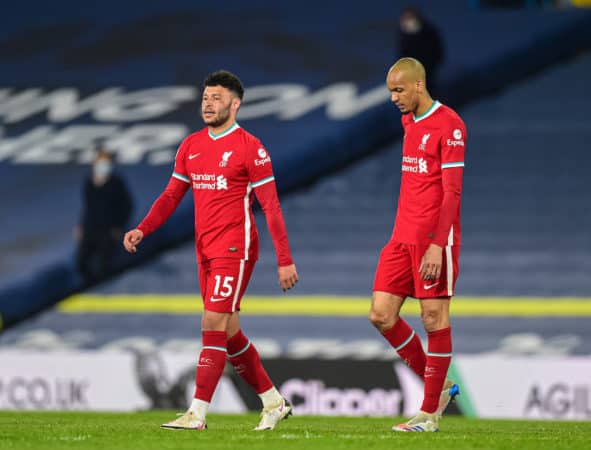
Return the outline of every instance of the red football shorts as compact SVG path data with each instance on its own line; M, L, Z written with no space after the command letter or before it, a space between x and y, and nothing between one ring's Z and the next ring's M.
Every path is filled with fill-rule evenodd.
M205 310L226 313L231 313L240 310L240 304L255 265L255 261L249 261L227 258L216 258L199 264L199 282Z
M406 244L390 241L382 250L376 271L373 287L373 291L383 291L403 298L410 296L419 299L450 297L454 295L454 289L459 271L459 262L460 246L447 246L443 248L442 269L439 279L426 281L422 280L419 272L420 262L429 244L421 245Z

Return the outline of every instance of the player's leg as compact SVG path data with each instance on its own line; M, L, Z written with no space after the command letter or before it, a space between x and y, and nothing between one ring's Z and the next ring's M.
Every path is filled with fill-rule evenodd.
M228 341L228 358L236 371L246 383L250 385L261 398L264 406L269 406L265 404L266 397L263 394L273 390L276 394L275 398L266 399L276 402L282 400L278 392L274 387L272 382L263 366L258 352L254 345L243 332L240 326L238 311L232 315L229 322L227 331Z
M196 387L193 400L186 413L177 419L162 425L163 428L172 429L189 429L202 430L207 428L206 418L210 402L221 377L225 366L227 350L226 327L231 314L205 310L202 319L202 349L200 353L196 370Z
M438 410L443 388L451 358L451 336L449 324L449 299L426 299L421 301L421 316L428 335L428 350L426 354L426 362L424 372L424 394L423 401L418 414L407 422L394 426L392 431L415 432L434 432L439 430L439 417Z
M228 341L228 358L237 372L257 393L263 404L263 408L260 423L254 430L264 430L273 429L282 420L288 417L291 413L292 407L281 395L272 382L262 364L258 351L241 329L239 317L239 312L242 298L246 290L255 265L255 261L244 261L242 267L241 283L237 288L237 295L234 301L234 311L231 316L226 329Z
M227 328L228 340L228 358L238 374L253 388L261 400L263 405L260 424L254 429L258 431L274 429L279 422L291 415L292 406L281 395L271 380L262 364L258 351L241 329L238 313L232 315Z
M451 252L451 248L446 248L446 254L444 258L441 278L432 282L426 282L415 272L415 291L414 296L420 299L421 313L421 318L428 337L428 349L426 359L424 382L424 396L419 414L406 423L393 427L394 431L438 431L438 424L444 409L454 396L459 393L459 388L450 380L446 378L451 360L452 344L449 311L450 297L453 293L453 289L457 275L457 269L454 270L454 259ZM417 267L426 247L418 247L413 254L413 265ZM457 267L457 256L455 259Z
M200 278L202 294L204 301L204 312L202 318L202 348L199 358L196 371L196 386L194 398L187 412L176 420L161 426L165 428L176 429L206 429L206 417L209 405L225 366L227 351L227 344L226 329L232 313L233 294L238 278L235 272L239 264L232 261L217 261L213 260L200 265Z
M399 316L399 312L404 300L402 297L385 292L379 291L373 291L372 305L370 313L370 320L388 342L396 351L404 362L423 380L426 360L425 353L419 338L415 332L405 320Z
M444 385L451 360L452 350L452 338L449 317L449 298L438 298L436 299L424 299L420 301L421 305L421 315L428 338L428 347L425 374L424 399L420 410L429 413L435 413L439 407L440 398Z
M412 292L412 285L413 281L411 261L407 251L401 244L389 243L382 251L376 272L374 283L372 303L369 318L370 322L375 326L411 369L422 379L424 372L426 357L422 345L418 336L405 320L398 315L406 296Z
M455 285L459 272L459 262L460 246L445 246L443 253L442 271L437 286L431 288L432 284L417 283L417 298L426 299L421 301L422 320L428 335L428 364L433 360L434 364L441 363L448 368L451 362L433 355L450 353L449 360L451 359L452 345L452 339L449 315L449 306L455 290ZM454 397L459 394L459 388L452 380L444 378L442 391L438 398L436 413L439 419L447 406ZM426 379L425 392L425 400L427 400L427 392L431 391L429 403L430 408L436 400L436 393L432 390L437 388L441 375L436 371L438 376L429 378L435 382L435 388Z

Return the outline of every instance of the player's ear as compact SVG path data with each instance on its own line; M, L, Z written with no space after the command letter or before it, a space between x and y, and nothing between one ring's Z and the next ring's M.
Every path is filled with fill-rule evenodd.
M239 98L235 97L232 101L232 109L235 111L237 111L239 108L241 104L241 100Z

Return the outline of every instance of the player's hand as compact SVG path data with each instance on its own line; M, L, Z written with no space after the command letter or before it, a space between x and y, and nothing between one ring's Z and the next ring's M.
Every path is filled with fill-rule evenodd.
M436 280L441 276L442 262L442 247L432 243L430 244L421 260L419 270L421 277L421 279L427 281Z
M279 282L281 289L285 292L290 289L293 288L298 281L299 280L296 268L294 264L290 264L292 265L278 267L278 276Z
M136 253L137 249L136 247L142 240L144 236L143 232L138 229L134 229L127 232L124 236L123 240L123 244L126 250L130 253Z

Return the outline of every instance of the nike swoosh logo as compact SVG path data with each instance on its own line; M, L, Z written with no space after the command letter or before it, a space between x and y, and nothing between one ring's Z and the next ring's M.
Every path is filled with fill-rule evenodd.
M229 299L227 298L217 298L211 297L210 300L212 302L219 302L224 301Z
M191 160L195 158L201 154L199 153L195 153L197 154L193 154L188 156L189 160Z
M439 282L436 282L436 283L429 285L424 284L423 287L426 291L427 290L431 289L439 284Z

